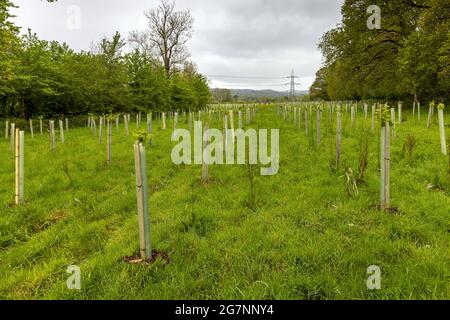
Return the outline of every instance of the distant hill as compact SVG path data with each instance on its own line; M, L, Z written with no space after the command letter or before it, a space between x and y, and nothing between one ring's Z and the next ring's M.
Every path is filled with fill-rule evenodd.
M232 97L233 96L237 96L240 98L250 98L269 97L278 98L285 97L289 95L289 91L264 90L242 89L241 89L230 89ZM305 95L309 93L308 91L298 91L295 93L299 96Z
M247 101L254 101L277 100L287 100L289 93L288 91L279 91L267 89L265 90L243 89L234 89L216 88L212 88L211 92L214 101L221 102L240 101L238 100ZM301 97L310 93L307 91L296 91L297 97Z

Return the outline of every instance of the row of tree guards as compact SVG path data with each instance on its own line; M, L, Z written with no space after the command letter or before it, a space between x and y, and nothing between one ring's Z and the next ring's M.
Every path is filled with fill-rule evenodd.
M243 128L245 115L245 122L248 126L256 116L257 106L227 105L217 105L210 108L196 112L184 111L180 113L175 111L146 114L146 134L138 131L137 140L134 144L134 153L136 177L137 207L139 227L140 251L142 260L149 260L152 256L150 229L146 156L146 145L151 143L153 128L153 117L160 122L161 130L167 130L167 120L173 120L173 129L177 128L181 117L192 131L194 119L202 120L207 118L209 123L216 118L223 121L223 129L235 129L235 114L237 114L239 128ZM277 113L286 121L293 122L300 130L304 124L306 137L311 136L309 123L315 111L317 145L322 144L322 134L321 125L324 113L328 113L328 119L332 119L336 113L336 169L340 166L342 137L342 114L350 112L351 127L355 126L357 114L360 108L360 104L348 104L328 103L326 104L308 104L277 106ZM396 121L396 109L382 104L375 104L371 106L372 131L375 131L377 119L380 123L380 207L387 210L390 206L390 149L391 141L394 137L395 124L402 125L402 105L400 102L397 109L398 121ZM114 122L118 133L121 119L123 119L126 137L130 135L131 114L124 115L88 116L87 124L93 135L97 138L97 119L98 121L98 140L102 144L104 125L107 132L107 163L112 164L112 135ZM11 138L11 148L15 147L16 158L15 165L16 180L15 199L16 204L21 204L24 200L24 131L20 131L14 124L6 121L5 139ZM437 105L442 154L447 154L444 117L444 104ZM55 120L49 120L49 132L51 149L56 150ZM69 120L65 118L65 129L63 120L59 120L60 141L64 143L64 132L69 130ZM430 103L427 121L427 128L431 127L431 122L434 117L436 106L434 102ZM202 163L202 181L206 182L208 178L208 164ZM141 128L143 113L135 114L136 122L136 130ZM420 121L420 104L414 104L413 115ZM365 102L361 106L366 120L369 116L369 106ZM33 123L30 119L30 135L34 139ZM43 134L43 119L39 119L41 136ZM204 139L203 143L206 148L209 139ZM208 122L203 129L208 130Z
M6 120L5 123L5 139L8 139L10 132L14 132L13 127L16 125L13 123L10 124L10 120ZM29 131L32 139L34 139L34 128L33 119L29 119ZM39 118L39 126L40 134L42 135L44 134L43 123L43 118ZM70 119L66 118L64 119L66 131L69 131L69 120ZM60 128L63 128L63 120L59 120L60 126ZM50 119L49 121L49 126L50 124Z
M278 115L282 117L286 121L291 121L300 128L304 119L304 125L307 137L310 137L308 121L312 116L313 111L317 112L316 123L319 123L317 127L317 141L320 146L321 138L320 131L320 122L323 117L323 111L324 107L328 112L329 120L338 109L347 115L350 108L351 127L354 127L356 120L356 113L358 112L359 104L349 104L329 103L325 104L315 103L306 103L297 107L293 107L292 105L278 106L277 111ZM438 108L437 121L439 126L441 149L442 155L448 155L448 151L446 141L444 114L445 105L441 102L437 107L434 101L429 104L428 118L425 126L429 129L435 117L435 109ZM401 125L403 121L402 114L403 103L399 102L397 110L397 114L395 108L389 106L391 123L391 139L395 139L395 124ZM382 104L372 104L371 111L371 128L373 133L375 131L376 117L376 112L381 108ZM414 103L413 113L414 117L417 115L417 121L420 121L420 103ZM368 120L368 103L363 103L362 107L364 114L364 118Z
M202 120L207 119L209 123L222 114L224 118L224 129L228 126L234 130L234 114L238 114L238 127L243 129L244 117L244 113L246 126L250 124L257 111L256 106L244 107L240 105L232 106L226 106L218 105L213 108L199 111L194 113L190 111L181 113L181 120L188 124L190 132L192 131L194 119ZM98 137L99 143L102 144L103 138L103 129L106 122L107 134L107 162L110 166L112 162L112 139L113 125L115 122L116 132L119 133L119 126L121 121L123 121L125 133L128 137L130 133L131 114L126 114L122 115L118 114L114 115L103 116L88 115L87 125L90 129L94 137ZM154 118L159 121L161 130L167 130L167 120L173 121L173 129L177 129L179 124L180 117L180 113L175 111L155 113L151 112L146 114L146 129L148 134L148 144L152 145L153 123ZM140 131L143 121L144 114L138 112L135 116L136 122L136 129Z
M103 140L103 129L106 122L107 134L107 163L111 165L112 159L112 139L113 123L115 122L117 132L119 132L119 127L121 115L112 115L96 117L92 115L88 115L88 127L90 127L94 136L97 136L97 117L99 122L98 135L100 145ZM238 117L239 128L243 128L243 113L240 109L242 105L230 106L232 107L217 106L213 109L202 110L198 111L198 119L202 121L202 115L207 114L209 123L214 115L222 113L225 113L225 127L228 121L226 115L229 111L230 127L234 130L234 119L233 115L236 110ZM161 121L161 130L167 130L167 117L173 121L175 130L178 126L179 112L162 112L156 114L156 120ZM6 120L5 133L5 139L10 139L10 149L14 150L15 133L15 124ZM56 150L56 132L54 120L48 120L48 129L50 140L50 150ZM65 129L63 120L59 120L59 130L60 142L64 145L65 139L65 134L69 129L69 120L65 117ZM150 135L149 142L151 145L152 141L151 137L153 130L153 112L147 113L147 131ZM187 123L189 123L189 130L193 129L194 112L183 112L182 115ZM250 124L252 115L256 115L256 106L246 108L246 124ZM129 124L131 121L131 115L127 114L123 116L126 137L129 136ZM136 126L139 130L142 122L142 113L136 114ZM32 139L34 139L33 119L30 119L30 134ZM41 117L39 120L40 134L44 135L43 124L43 120Z
M140 256L143 261L149 261L152 257L151 236L148 197L147 164L146 166L146 141L152 132L152 113L147 114L147 133L138 133L138 138L134 145L136 180L137 204L139 232L140 246ZM224 121L224 131L228 128L234 129L234 110L222 110L218 113L223 115ZM246 124L250 125L252 115L256 117L257 108L246 108ZM203 160L201 178L202 182L207 182L209 178L208 173L208 164ZM192 125L194 114L190 111L188 115L183 112L183 116L189 124L189 129L192 130ZM178 126L178 112L169 112L169 119L173 119L174 129ZM161 129L166 131L166 113L162 112L159 117L161 124ZM243 128L242 110L237 110L238 116L238 124L239 128ZM206 112L209 116L208 120L211 122L213 114L218 110L207 110ZM203 151L208 145L208 137L204 136L202 141L203 145ZM125 128L128 128L128 124L130 119L130 115L124 115ZM141 113L136 116L137 129L141 121ZM202 119L202 111L199 111L198 116L200 122ZM208 122L204 126L205 133L208 129ZM96 121L90 118L89 125ZM116 117L116 124L118 124L119 117Z
M152 254L149 213L146 150L147 141L151 144L151 136L153 129L153 113L147 113L147 132L144 133L137 131L138 138L134 145L135 170L136 174L137 209L138 216L140 251L141 259L145 261L151 259ZM16 128L14 123L6 122L5 139L11 138L11 145L15 144L16 156L16 182L15 201L17 205L23 203L24 199L24 132ZM129 136L129 131L131 120L131 114L124 115L112 115L96 117L92 115L88 115L88 125L94 136L97 136L97 119L98 121L98 135L99 143L102 143L103 128L106 124L107 136L107 162L110 166L112 159L112 141L113 123L115 123L117 132L119 132L120 119L123 117L126 136ZM238 113L238 128L243 128L243 113L241 104L234 106L215 106L214 109L201 110L197 113L191 112L182 112L181 115L192 131L194 117L201 121L205 116L211 122L215 116L222 115L224 120L224 130L228 128L234 129L234 113ZM179 118L179 112L166 112L156 113L155 118L160 121L162 130L167 130L167 119L173 120L173 129L178 128ZM49 120L48 127L51 151L56 149L56 143L55 120ZM65 122L65 129L63 120L59 120L59 131L61 144L65 141L64 132L69 130L69 123L66 117ZM248 126L256 115L256 106L245 108L246 123ZM208 181L208 165L204 162L202 166L202 173L201 178L203 182ZM136 116L136 128L140 129L143 115L139 112ZM33 122L30 118L30 135L34 138ZM43 134L43 119L39 119L41 136ZM207 146L207 138L203 141L205 149ZM208 129L207 122L204 128ZM10 131L15 133L10 135Z
M152 113L147 114L147 127L148 133L138 132L137 136L137 140L134 145L135 168L136 176L137 209L138 215L139 236L140 250L140 256L143 261L149 261L152 257L150 219L148 197L148 184L147 175L146 152L146 147L148 138L152 131ZM202 182L208 181L208 164L203 160L202 167ZM178 124L178 112L169 113L169 118L173 120L175 130ZM166 130L166 114L164 111L160 116L162 130ZM192 129L193 113L190 111L188 116L183 113L184 118L189 121L190 130ZM234 129L233 110L229 110L228 114L230 117L230 127ZM224 122L224 130L228 128L227 112L223 112ZM242 111L238 109L239 127L242 128ZM124 115L125 128L127 129L130 118L130 115ZM251 112L249 107L247 110L247 124L251 123ZM208 137L203 136L203 151L208 145ZM137 129L141 121L141 113L136 116ZM95 123L95 119L91 118L87 124L92 127L92 123ZM111 121L108 120L108 132L111 133ZM212 110L208 110L209 117L209 121L211 121ZM199 118L200 122L202 118L201 114L203 111L199 111ZM208 129L207 122L204 126L205 133ZM116 116L116 123L118 127L119 116ZM110 147L108 147L108 152L110 151Z
M350 108L350 117L351 127L355 126L357 112L360 105L364 113L364 118L368 120L368 112L369 107L367 103L360 104L324 103L304 103L302 104L294 104L278 105L276 109L277 114L287 122L291 122L300 129L304 126L306 136L309 140L311 136L309 125L313 112L316 112L316 141L317 145L321 145L321 126L324 110L328 113L328 120L333 119L333 115L336 114L336 139L335 162L335 168L339 169L341 158L342 136L342 113L348 114ZM390 107L386 104L373 104L371 107L371 129L374 134L377 121L380 129L380 209L390 209L390 172L391 150L390 152L391 141L395 136L395 124L402 125L402 112L403 104L399 101L398 108L398 121L396 121L396 109ZM441 103L437 106L438 112L438 119L440 136L441 152L444 156L448 154L446 142L446 138L444 116L445 105ZM432 120L434 116L435 102L430 102L426 127L430 128ZM413 110L413 116L417 116L417 121L420 121L420 103L414 103Z
M15 151L15 204L20 206L24 201L24 192L25 170L25 132L16 127L14 123L9 124L7 120L6 124L7 126L5 132L5 139L10 139L10 149ZM56 145L55 138L54 120L49 120L49 126L51 149L54 150ZM60 122L61 142L64 143L64 135L63 122L61 119ZM32 124L32 120L30 120L30 134L32 139L34 139L34 132ZM43 134L43 130L42 119L40 119L40 130L42 136ZM68 131L68 119L66 119L66 128Z
M235 110L239 115L239 127L242 127L242 110L243 108L247 110L246 115L248 123L252 113L256 110L256 105L213 105L204 110L198 111L198 119L200 120L204 119L204 114L208 115L208 121L211 122L211 116L220 111L224 112L224 110ZM167 117L174 122L174 128L177 128L179 116L182 115L187 123L187 118L189 114L189 124L191 129L195 117L195 113L190 111L189 112L183 111L181 112L169 111L155 113L156 119L161 121L161 127L163 130L167 130ZM112 124L115 121L116 128L118 133L121 115L95 116L91 114L88 117L88 127L92 128L94 135L97 135L96 119L99 119L101 132L102 130L107 118ZM11 149L14 147L14 140L15 124L10 122L9 120L5 120L5 139L9 139L10 135L12 140ZM64 142L64 132L69 132L69 121L68 117L63 119L59 120L59 128L61 141ZM123 117L126 135L129 136L129 124L131 121L131 115L126 113ZM34 121L33 119L29 119L29 132L32 139L34 139L35 130ZM151 134L152 128L152 112L147 114L147 129ZM39 117L39 131L42 136L44 133L44 121L43 117ZM48 131L50 135L53 135L55 129L52 132L51 127L56 128L55 127L54 120L48 120ZM142 113L136 113L136 123L138 130L142 122ZM101 136L98 137L101 143Z
M9 124L9 121L6 121L5 132L5 139L10 139L10 149L13 150L14 148L16 137L15 139L15 134L16 128L14 123ZM51 150L55 150L56 146L55 127L54 120L49 120L48 127L49 134L50 138L50 144ZM64 144L65 139L64 132L64 125L62 120L59 120L60 138L62 144ZM30 119L30 134L32 141L34 138L33 119ZM44 134L43 127L42 119L40 119L40 134L42 135ZM69 129L69 122L67 118L65 120L65 130L68 131Z

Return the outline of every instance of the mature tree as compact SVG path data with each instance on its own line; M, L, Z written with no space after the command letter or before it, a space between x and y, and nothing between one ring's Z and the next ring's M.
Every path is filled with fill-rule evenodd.
M101 41L99 45L99 53L103 56L104 60L108 73L108 78L115 72L117 68L120 64L122 57L122 50L126 43L121 37L120 33L116 32L112 39L104 38Z
M52 100L58 93L58 87L62 86L56 65L52 60L49 42L38 39L37 35L29 29L27 34L22 37L23 47L17 55L20 62L17 66L16 70L17 74L13 82L17 94L12 96L16 103L15 112L20 114L24 117L27 118L42 107L42 104Z
M330 99L351 99L372 98L401 99L413 96L425 99L438 95L443 95L448 88L448 48L450 3L446 0L380 1L364 0L346 0L342 7L343 20L341 24L324 35L319 46L325 57L324 73L318 74L318 83L324 74ZM368 17L367 8L376 3L381 9L381 29L370 30L366 24Z
M398 73L401 78L398 87L400 92L413 95L416 101L425 93L436 97L437 98L443 95L450 90L450 74L447 72L450 64L450 50L448 44L450 40L450 2L443 0L430 0L422 14L415 30L409 34L403 43L397 58L398 68Z
M143 32L135 30L130 32L128 39L128 43L132 49L132 50L137 51L148 59L152 61L157 60L157 53L154 45L150 39L150 35L149 32Z
M197 110L204 107L210 101L210 93L206 78L198 73L192 63L187 63L183 70L179 70L173 74L170 80L170 85L171 107L180 110L192 109Z
M141 48L144 52L156 52L163 65L168 77L172 75L176 67L182 64L188 59L189 55L186 45L187 41L192 37L193 29L193 19L189 11L175 11L175 3L170 3L163 0L157 9L152 9L144 13L148 20L148 29L145 33L133 32L130 37L133 43Z
M227 89L215 88L211 90L212 97L215 102L222 103L231 102L233 99L232 94L230 89Z
M194 63L180 60L180 45L184 47L186 34L181 34L179 39L170 34L167 43L173 45L170 49L170 78L162 60L156 57L153 50L158 47L147 41L145 36L142 40L131 42L134 49L131 53L124 54L125 41L117 31L112 37L102 39L91 52L74 52L67 44L54 41L46 41L39 39L37 35L30 30L21 36L18 29L10 21L11 15L9 10L13 7L13 3L7 0L0 0L0 117L11 117L32 118L42 114L51 117L60 117L64 115L81 115L90 112L101 114L112 112L160 111L175 108L179 110L203 108L209 101L209 90L206 79L199 74ZM173 6L162 5L171 12L167 25L173 27L175 35L180 29L174 22L183 20L183 16L173 10ZM147 47L137 45L140 43L144 45L151 44ZM150 37L151 32L142 35Z
M122 111L125 109L126 99L126 88L124 84L127 80L126 69L123 63L123 57L122 50L126 43L122 38L119 32L116 32L111 39L105 38L102 39L99 44L99 56L102 62L104 69L104 76L98 79L103 82L102 103L105 109L109 111Z
M126 55L125 59L127 67L128 75L129 91L130 97L129 101L132 107L136 111L162 110L167 107L169 102L168 99L168 80L165 75L165 72L162 66L155 65L147 55L137 50L135 50Z
M316 78L314 82L310 88L310 97L308 97L312 100L329 100L329 98L327 90L326 69L325 68L321 68L316 74Z
M413 32L406 40L403 46L399 51L397 59L398 68L397 71L401 79L398 84L397 88L401 93L413 95L414 101L418 102L419 98L418 93L424 89L424 85L435 83L437 80L433 80L436 69L435 67L434 54L433 50L429 50L430 44L429 40L419 32Z
M10 93L14 91L10 84L11 79L14 77L14 53L17 49L19 41L17 37L18 29L9 20L12 16L10 13L10 8L14 6L9 0L0 0L0 98L5 99L7 93Z
M429 0L428 4L430 8L424 12L423 19L421 22L421 27L428 36L429 48L427 49L434 53L433 66L437 66L433 70L436 74L436 85L434 95L449 99L450 85L450 1L446 0Z
M194 103L192 105L194 109L200 109L207 105L211 98L211 93L208 85L208 81L206 77L198 73L196 65L192 62L187 62L184 66L183 73L188 82L192 88L192 91L194 95L195 99ZM186 108L186 106L183 107Z

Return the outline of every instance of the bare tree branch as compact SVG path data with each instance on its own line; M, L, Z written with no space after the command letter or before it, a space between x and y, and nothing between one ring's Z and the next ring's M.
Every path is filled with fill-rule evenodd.
M148 22L149 29L146 33L146 36L134 37L139 39L146 43L146 45L140 44L141 49L151 47L153 51L156 51L166 71L168 78L172 73L174 68L179 65L185 62L189 56L186 46L187 41L192 37L194 21L189 11L175 11L175 3L169 3L165 0L163 0L157 9L153 9L145 12Z

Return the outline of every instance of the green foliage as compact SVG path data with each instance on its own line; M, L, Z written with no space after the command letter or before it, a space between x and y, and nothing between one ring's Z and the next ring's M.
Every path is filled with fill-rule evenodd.
M377 119L379 119L381 126L385 126L386 123L388 123L392 124L391 113L391 108L389 105L385 104L386 105L383 105L375 111L375 112Z
M211 90L211 92L213 101L217 103L221 103L232 102L233 100L232 94L230 89L223 89L215 88Z
M369 134L368 130L363 129L361 133L359 147L359 154L358 169L356 179L356 183L360 183L364 181L364 177L369 164L369 142L370 144Z
M1 96L10 93L14 92L14 88L11 86L10 81L14 76L14 67L16 60L14 53L18 44L18 36L17 38L18 29L9 20L12 16L9 9L13 7L13 5L9 0L0 0L0 105L2 104Z
M141 130L136 130L133 135L134 136L136 140L145 145L150 137L150 135L146 130L140 129Z
M346 187L347 193L350 197L354 197L358 195L359 193L357 182L357 179L352 169L351 168L347 168L345 172L346 180Z
M355 100L377 98L406 100L412 96L417 100L426 100L432 97L439 97L449 100L450 84L450 11L449 0L384 1L360 0L346 0L342 7L342 24L326 33L322 38L319 47L322 51L325 59L324 68L319 71L311 91L319 95L314 99L322 99L327 96L332 100ZM368 30L366 22L369 17L366 11L369 6L376 4L381 8L381 30Z
M313 100L329 100L327 84L326 77L326 71L328 71L324 68L321 68L316 74L316 78L310 89L310 99Z
M411 134L408 134L405 141L403 148L402 154L404 158L406 154L407 153L410 160L413 160L414 158L414 152L416 148L417 144L417 140L415 136Z
M107 120L109 120L111 122L115 120L117 116L116 114L110 113L106 116Z
M125 40L117 31L112 38L102 38L92 52L74 52L67 44L41 40L30 30L22 36L18 36L18 29L9 21L11 17L9 10L13 5L10 1L1 0L0 5L0 118L12 117L31 118L41 114L50 117L59 117L63 115L79 115L91 113L147 112L174 109L187 109L196 110L205 107L209 101L210 95L206 79L197 73L193 65L183 68L174 69L169 79L166 75L163 66L157 59L151 59L138 51L124 53Z

